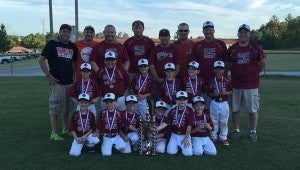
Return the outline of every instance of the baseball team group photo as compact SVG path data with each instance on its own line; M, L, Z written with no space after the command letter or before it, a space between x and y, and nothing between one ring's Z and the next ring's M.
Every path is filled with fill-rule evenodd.
M292 50L266 50L263 45L253 39L259 37L257 30L253 30L251 24L242 21L233 31L237 36L229 42L214 36L219 27L211 20L200 20L202 28L197 28L202 38L195 39L190 37L191 26L183 21L176 24L176 33L167 28L158 28L157 40L146 36L147 23L140 20L132 20L131 27L133 35L125 39L117 39L117 26L108 23L99 29L92 24L83 26L81 38L71 41L74 28L66 22L57 28L57 34L46 42L37 58L32 59L41 71L42 76L0 77L1 109L0 143L2 152L0 155L3 169L77 169L85 168L122 169L165 169L169 168L180 169L197 169L201 168L218 169L255 169L299 169L299 148L300 72L299 68L300 62L298 47ZM100 42L95 40L98 30L103 36ZM287 75L289 71L297 72L296 76ZM277 71L281 74L269 74Z

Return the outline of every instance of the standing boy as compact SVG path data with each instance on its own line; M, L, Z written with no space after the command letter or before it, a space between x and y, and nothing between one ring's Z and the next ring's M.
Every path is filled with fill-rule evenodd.
M100 133L103 134L103 142L101 147L102 155L105 156L110 156L112 153L112 148L113 146L118 150L122 152L125 150L125 146L126 146L125 142L120 136L120 128L122 123L121 120L121 116L120 111L115 108L117 103L117 100L115 94L111 93L106 93L108 94L105 94L103 102L106 104L107 109L101 111L97 122L96 136L99 136Z
M130 88L133 95L135 95L138 99L137 113L142 116L145 121L147 113L149 110L149 108L147 104L147 98L154 94L155 88L154 81L151 75L149 75L149 67L148 60L146 59L140 59L138 62L138 69L139 67L140 74L136 74L133 78L131 82Z
M109 93L113 93L116 95L117 99L117 106L116 104L117 109L121 111L126 109L125 103L125 99L124 94L130 84L130 79L128 73L124 69L119 67L116 63L117 62L116 60L117 58L115 53L111 51L109 51L105 53L105 61L104 59L105 66L100 68L97 74L97 79L103 94ZM106 108L105 104L104 103L102 99L101 106L102 110Z
M194 118L195 122L191 131L193 150L194 155L202 155L203 153L211 155L216 155L217 153L216 148L214 144L210 138L210 133L213 129L213 124L209 114L204 113L205 103L204 99L203 98L199 96L195 96L193 99Z
M76 80L76 81L68 90L67 95L72 99L75 104L77 104L77 111L78 109L79 111L80 107L78 104L79 103L77 99L80 93L87 93L91 99L90 104L88 107L88 110L93 113L96 118L96 108L94 104L95 103L97 102L101 94L101 92L100 88L98 84L94 79L90 78L91 74L92 74L91 65L88 63L83 63L82 65L81 63L80 69L81 79Z
M93 133L94 132L96 128L95 123L95 117L93 113L91 113L88 109L89 104L90 106L90 98L88 94L86 93L81 93L78 98L79 110L73 113L70 123L70 130L74 138L69 154L73 156L79 156L83 147L84 144L92 151L95 144L99 143L99 138L94 136Z
M169 124L171 127L171 136L169 142L167 146L167 153L170 154L176 154L178 151L178 147L180 147L184 156L192 156L193 154L190 132L191 132L191 128L194 123L193 113L193 109L188 106L187 105L187 101L188 97L186 92L184 91L178 91L176 94L176 101L178 105L178 106L175 107L169 112L167 117L165 121L159 126L155 129L158 131L168 126Z

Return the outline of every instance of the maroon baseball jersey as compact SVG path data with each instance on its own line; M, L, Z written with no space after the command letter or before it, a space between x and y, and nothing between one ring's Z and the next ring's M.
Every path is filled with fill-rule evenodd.
M186 132L187 126L191 126L194 124L193 109L187 106L182 110L180 110L179 111L178 106L170 110L167 117L165 121L166 124L170 125L171 131L171 132L179 134L185 134Z
M227 61L231 64L231 77L232 85L234 89L251 89L258 88L259 86L259 69L258 62L263 59L264 59L264 53L261 46L260 46L255 43L251 42L245 47L240 47L238 43L236 43L229 48L228 53L228 57Z
M75 111L72 115L70 122L69 129L70 131L74 131L78 137L80 137L87 133L90 129L96 130L95 119L94 114L92 112L86 111L89 112L83 115L79 113L81 112L79 111Z
M132 73L139 73L138 65L137 65L139 60L142 59L148 59L149 61L151 51L155 46L154 42L149 37L143 36L142 38L138 39L134 37L131 37L124 42L124 46L126 49L129 55L130 61L130 65L129 72Z
M163 139L164 138L167 138L169 136L169 132L170 132L169 126L157 132L157 134L159 134L163 133L164 135ZM155 117L155 124L156 126L160 126L165 121L167 117L163 116L159 119L158 117Z
M120 111L119 111L115 109L113 112L109 112L108 110L103 110L100 112L96 127L99 131L101 133L114 134L119 133L119 130L122 124L123 123L121 119L121 115Z
M210 93L214 93L215 91L222 92L225 88L226 90L227 91L232 91L232 86L230 80L225 77L222 76L222 78L218 78L214 77L209 83L207 89L209 94ZM217 100L218 102L219 98L222 98L222 101L227 101L229 97L229 95L222 95L218 96L215 96L210 98Z
M136 74L133 78L131 82L130 88L132 91L134 95L140 94L144 95L145 94L153 94L155 90L155 87L154 80L151 75L143 76L140 74Z
M198 116L195 112L194 115L194 125L191 127L194 128L197 126L199 126L203 123L209 123L210 127L211 125L212 131L214 127L211 119L209 115L204 113L200 116ZM192 134L190 135L193 137L205 137L210 136L210 131L208 129L204 128L203 128Z
M113 93L117 96L119 97L124 95L125 92L130 85L130 78L127 71L124 70L124 69L117 66L113 67L115 68L108 68L104 67L100 68L97 74L97 79L101 89L103 95L107 93Z
M181 61L179 54L176 47L172 44L171 45L167 47L162 47L160 44L155 47L154 48L151 53L150 58L149 64L154 66L157 73L158 77L163 79L165 77L164 68L165 64L170 62L175 64L176 65L180 65Z
M176 92L182 90L182 84L180 79L174 78L173 80L169 80L165 79L164 81L160 82L158 94L158 98L163 101L170 105L176 104Z
M183 87L182 88L182 89L187 92L188 96L188 103L192 103L193 98L196 96L203 96L203 92L204 94L206 90L205 84L203 79L198 75L193 79L188 75L189 76L185 76L182 80Z
M129 57L127 52L125 48L122 44L116 42L112 43L109 43L104 40L93 47L90 57L90 61L94 61L98 66L98 67L102 67L105 66L104 61L105 57L104 57L106 52L108 51L112 51L115 52L117 60L117 66L122 69L122 65L127 61L129 61Z
M68 97L72 97L77 99L80 94L83 93L87 93L90 97L90 99L93 99L100 96L101 94L101 90L97 82L93 79L89 79L88 81L84 81L81 79L79 80L78 80L68 89L67 94Z
M220 40L216 39L212 40L214 41L208 42L204 40L197 42L194 48L195 60L196 61L200 63L200 74L199 74L204 80L206 82L210 80L214 77L213 65L215 61L220 60L224 61L226 58L227 52L227 48L224 42Z
M139 115L135 112L131 114L126 111L128 110L123 110L125 111L121 111L121 121L123 122L122 127L122 131L123 129L124 134L127 134L133 131L129 129L130 124L131 125L136 128L138 129L139 128L140 116L141 115Z

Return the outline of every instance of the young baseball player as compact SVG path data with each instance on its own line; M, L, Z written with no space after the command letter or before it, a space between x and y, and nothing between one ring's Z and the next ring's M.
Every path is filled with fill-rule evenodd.
M94 136L93 133L96 127L95 124L95 118L93 113L91 113L88 109L89 104L90 106L90 98L88 94L87 93L83 93L79 95L78 99L78 103L80 107L81 108L77 111L73 113L70 123L70 128L69 128L74 138L69 154L73 156L79 156L83 147L84 143L91 151L93 149L94 145L98 143L99 142L99 138Z
M166 144L167 142L167 138L169 134L169 129L167 128L165 128L157 132L155 137L156 139L156 152L161 153L165 153ZM164 115L167 110L167 104L163 101L157 101L155 105L154 111L155 113L155 124L156 126L160 126L164 122L166 118ZM152 133L149 132L147 135L148 139L153 137Z
M217 61L215 62L214 63L214 68L215 76L211 81L208 86L208 92L212 100L210 104L210 114L213 122L214 128L214 129L211 134L211 137L213 141L217 141L217 134L220 128L219 136L219 139L222 143L224 145L229 145L229 143L227 139L228 129L229 107L227 100L228 100L229 96L232 92L232 89L230 80L223 76L225 69L225 65L223 61Z
M168 109L166 113L167 115L172 108L176 106L176 100L175 95L176 97L176 92L180 91L182 88L181 80L176 78L175 77L175 65L172 63L166 63L164 67L165 77L166 77L164 81L160 82L158 94L160 100L165 101L167 104Z
M125 153L131 153L131 144L132 146L136 146L136 145L139 140L138 127L140 119L140 117L135 111L137 107L138 103L138 101L137 97L133 95L130 95L126 97L125 102L126 106L126 110L121 112L121 116L122 122L124 122L121 133L120 134L123 140L125 141L126 145L125 150L122 152Z
M117 60L115 52L111 51L107 51L105 54L105 66L99 69L97 73L98 82L102 91L102 94L110 93L114 93L116 95L117 99L117 103L116 108L121 111L126 110L124 93L125 93L130 84L130 79L128 73L122 68L116 65ZM103 96L102 99L101 106L102 110L106 108L106 106L104 102L103 101Z
M192 139L193 151L194 155L202 155L203 153L211 155L216 155L217 153L216 148L214 144L211 140L210 137L210 133L213 129L213 124L209 114L204 113L205 103L204 99L203 98L199 96L195 96L193 99L194 118L195 122L195 123L192 128L191 133Z
M115 94L111 93L107 93L104 97L103 101L106 105L107 109L101 111L97 122L96 135L97 136L99 136L99 133L103 134L103 142L101 147L102 155L105 156L110 156L112 153L112 148L113 146L118 150L122 152L125 150L125 145L126 147L125 141L121 138L119 134L120 130L120 127L122 123L121 120L121 116L120 111L116 109L117 100Z
M88 63L84 63L80 65L80 73L82 78L80 80L76 80L76 82L69 88L67 93L68 97L70 97L77 106L77 110L78 110L81 108L79 107L77 98L81 93L85 93L89 94L91 101L90 100L91 105L89 105L88 110L93 113L96 118L96 108L94 104L95 103L98 101L101 94L101 92L100 88L98 84L94 79L90 78L91 72L92 74L91 65Z
M185 90L188 94L188 106L192 107L192 102L194 97L197 96L202 96L202 95L205 91L205 85L204 81L199 75L200 71L199 67L199 63L195 61L191 61L188 65L188 75L183 77L182 81L183 85L183 90Z
M149 75L149 67L148 60L146 59L140 59L138 62L138 66L140 73L141 74L136 74L133 78L131 82L130 88L132 92L133 95L137 96L138 100L138 105L136 111L138 114L142 116L144 120L146 119L146 115L149 109L148 105L147 104L147 98L154 94L155 88L154 81L151 75Z
M171 131L171 136L169 142L167 146L167 153L170 154L176 154L178 151L178 147L180 147L184 156L192 156L193 152L190 133L192 125L194 124L193 109L188 106L187 105L188 94L184 91L178 91L176 94L176 101L178 105L172 109L170 111L165 121L159 126L155 129L158 131L170 125Z

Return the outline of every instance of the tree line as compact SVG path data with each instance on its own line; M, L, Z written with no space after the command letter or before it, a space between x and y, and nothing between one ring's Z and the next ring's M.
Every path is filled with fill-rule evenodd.
M284 21L280 21L279 18L274 15L267 23L262 25L259 29L251 31L251 39L261 45L264 49L269 50L300 50L300 16L294 17L290 14L288 14ZM5 25L1 23L0 36L0 53L6 52L12 47L18 45L35 50L41 50L45 44L50 38L50 34L49 32L45 34L39 33L31 34L24 36L11 35L7 35ZM128 33L124 32L117 33L117 38L129 38ZM103 32L98 32L100 33L96 33L96 38L104 38ZM83 38L82 32L79 32L79 37ZM59 33L55 33L54 36L56 37Z

